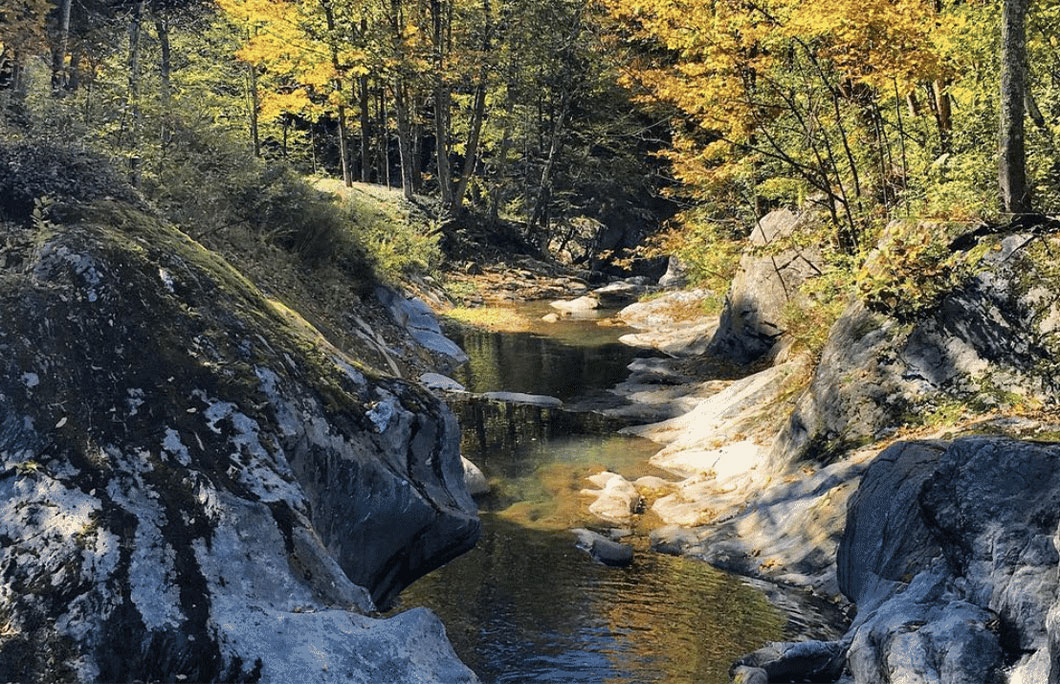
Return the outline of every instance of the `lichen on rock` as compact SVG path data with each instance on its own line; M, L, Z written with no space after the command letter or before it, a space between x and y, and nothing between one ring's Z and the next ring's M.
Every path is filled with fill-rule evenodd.
M79 220L36 233L5 225L6 246L0 281L0 502L0 680L191 680L287 680L310 675L316 681L472 681L475 676L456 659L439 621L423 610L382 621L368 615L389 604L405 585L474 545L479 529L475 506L464 486L455 419L439 400L417 386L377 375L316 336L294 325L228 263L138 207L106 201L83 211ZM387 420L371 420L386 405Z

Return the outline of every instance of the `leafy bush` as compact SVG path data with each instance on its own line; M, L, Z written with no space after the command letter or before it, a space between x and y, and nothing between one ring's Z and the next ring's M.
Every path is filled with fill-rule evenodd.
M57 202L52 212L60 218L75 205L111 197L142 206L143 202L125 180L104 157L93 153L47 142L23 142L0 136L0 215L17 222L29 221L40 198L49 198Z
M945 226L935 222L894 221L887 228L876 249L856 272L856 284L859 294L868 306L906 320L936 305L943 296L954 289L970 276L988 247L984 245L967 252L952 252L948 247Z
M818 354L827 342L831 328L850 302L853 295L851 285L854 259L835 257L819 276L806 280L799 289L799 295L789 300L784 309L782 322L785 332L791 339L794 350Z
M348 235L372 263L377 273L386 280L398 281L408 275L434 273L444 258L440 247L441 230L437 223L425 214L404 202L399 191L379 187L357 184L348 189L338 180L319 180L314 186L339 198L346 222Z

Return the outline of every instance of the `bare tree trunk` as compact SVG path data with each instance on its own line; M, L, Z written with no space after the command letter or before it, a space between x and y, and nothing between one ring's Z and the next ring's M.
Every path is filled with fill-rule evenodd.
M1027 79L1026 18L1029 0L1004 0L1002 24L1000 143L999 187L1003 211L1012 214L1025 214L1031 211L1030 195L1026 177L1024 125L1024 100L1028 87Z
M72 0L61 0L59 7L59 34L53 52L51 84L53 97L61 97L66 84L66 70L65 61L68 48Z
M390 174L389 129L388 119L386 106L385 87L379 88L378 111L379 161L379 172L377 178L377 182L385 181L388 190L392 186Z
M371 167L371 128L369 83L367 75L362 75L357 78L360 121L360 180L365 183L369 182ZM368 25L367 18L362 15L360 22L360 35L362 40L368 41Z
M248 105L250 116L250 130L253 153L255 157L261 157L261 151L258 115L259 101L257 74L257 67L251 64L247 66L248 74L248 97L249 101ZM315 160L314 162L314 172L315 170Z
M452 176L450 164L449 116L450 104L450 96L445 79L445 13L441 0L431 0L430 9L433 26L434 54L434 91L433 95L435 140L437 173L442 206L447 209L452 206Z
M452 206L452 212L457 215L463 211L463 203L470 180L474 173L478 162L478 151L485 112L488 71L485 62L480 69L478 84L476 88L468 141L465 154L464 165L454 191ZM482 8L484 17L483 36L482 46L484 55L488 55L491 49L492 35L492 26L490 0L482 0Z
M411 139L411 130L409 113L405 95L401 83L395 82L394 89L394 104L396 120L403 193L405 198L410 201L414 198L415 186L413 168L414 163Z
M529 230L541 223L546 215L546 210L551 198L552 187L551 182L551 176L562 140L563 131L570 104L570 93L564 93L559 116L554 124L549 147L549 153L539 183L537 197L528 227Z
M339 163L342 167L342 184L349 188L353 185L353 174L350 173L350 155L347 151L346 105L338 105L338 151ZM335 88L341 91L340 85Z
M333 84L333 89L340 99L337 109L339 153L343 182L346 187L352 186L352 176L349 166L349 156L347 150L347 123L345 106L341 101L343 90L342 70L339 59L339 54L335 32L336 28L334 11L330 0L321 0L321 5L324 10L328 34L327 39L331 54L332 65L336 74Z
M71 53L71 57L66 86L67 91L73 93L77 92L80 86L80 66L83 55L83 47L77 42Z
M494 176L499 175L501 167L505 164L508 153L511 147L511 126L507 125L504 130L499 152L495 160L491 164L491 171L488 176ZM499 219L499 208L503 186L495 177L493 184L490 190L490 226L495 227Z
M414 154L411 138L411 120L408 102L401 73L401 63L404 55L403 36L402 0L390 0L389 17L394 54L398 65L393 76L392 84L395 116L397 132L403 195L409 201L413 200L415 191Z
M451 209L455 215L462 213L464 200L469 183L478 163L478 153L485 110L486 88L485 80L486 76L484 69L480 78L482 79L477 88L473 107L471 124L463 168L453 193Z
M360 140L360 180L365 183L369 182L371 167L371 124L368 79L366 75L358 78L360 114L360 125L361 129Z
M946 154L952 150L952 110L950 97L947 91L948 83L940 80L935 80L932 84L932 90L934 105L933 111L935 115L939 132L941 151Z
M141 44L142 22L146 0L139 0L135 3L129 26L128 83L127 103L130 111L130 146L132 153L129 158L130 174L132 184L138 187L140 180L140 159L138 151L141 135L142 110L140 102L141 64L140 56Z
M171 138L172 94L171 79L172 65L169 27L168 20L162 16L156 16L155 23L160 49L160 77L161 125L160 138L162 153L160 160L160 166L165 157L165 153L169 145Z

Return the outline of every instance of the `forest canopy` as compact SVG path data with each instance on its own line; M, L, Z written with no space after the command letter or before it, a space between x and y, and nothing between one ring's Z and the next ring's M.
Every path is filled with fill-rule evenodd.
M839 0L809 3L786 0L287 0L8 0L0 10L0 92L7 129L67 139L103 152L128 171L131 181L194 233L240 212L228 198L201 193L204 185L227 184L252 195L276 180L275 166L297 176L322 175L401 188L408 201L428 198L445 242L456 245L460 231L472 227L483 242L513 241L556 255L589 225L631 234L579 257L591 268L605 255L628 265L635 244L665 227L642 254L681 254L699 282L721 289L758 217L777 206L817 208L826 218L819 232L800 239L827 245L833 278L821 291L836 299L852 283L870 293L890 287L862 267L890 224L898 218L913 223L892 236L899 246L882 271L948 275L961 269L943 249L960 227L1056 211L1060 201L1059 3L1049 1ZM998 167L1019 158L1020 170L999 185ZM998 73L1010 74L1004 93Z

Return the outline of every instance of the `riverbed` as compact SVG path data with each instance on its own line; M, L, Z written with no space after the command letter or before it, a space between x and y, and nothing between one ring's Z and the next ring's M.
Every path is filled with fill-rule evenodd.
M643 439L616 435L618 424L597 414L492 402L459 400L451 402L463 425L462 452L486 473L492 492L479 499L484 534L475 549L415 583L402 594L401 609L426 605L439 615L458 654L486 682L728 682L727 670L735 658L769 641L793 636L793 622L750 583L697 561L654 553L648 548L647 533L653 523L651 514L637 516L634 525L621 532L636 550L631 568L611 568L596 563L576 546L570 528L588 527L605 533L611 527L587 513L586 476L608 469L632 479L647 474L664 475L647 464L658 446ZM472 358L459 378L472 392L511 391L555 396L570 404L603 391L625 378L627 366L640 352L617 342L628 330L589 319L534 325L530 331L518 333L463 329L450 332ZM521 305L520 312L536 322L544 311L540 304Z

